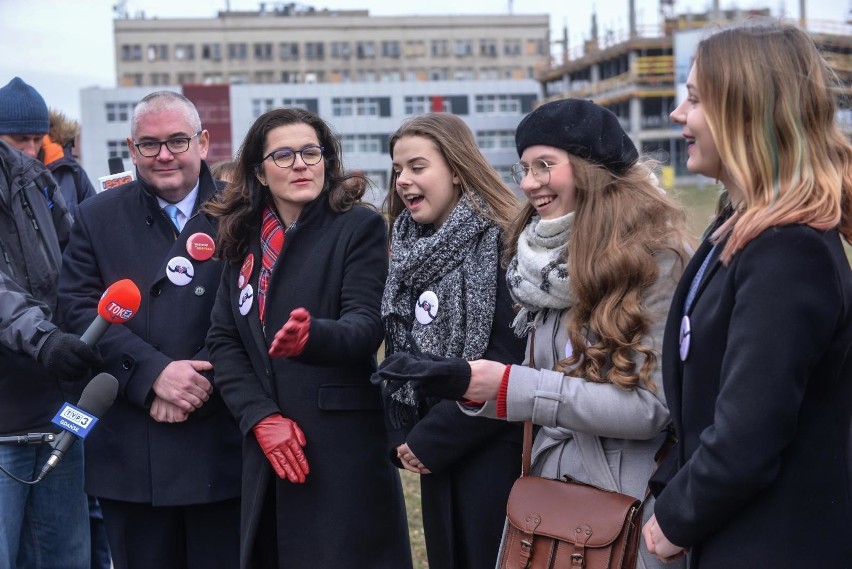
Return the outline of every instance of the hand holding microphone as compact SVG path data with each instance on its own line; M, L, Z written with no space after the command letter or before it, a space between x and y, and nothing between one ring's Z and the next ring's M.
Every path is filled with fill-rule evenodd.
M288 320L275 335L271 346L269 350L269 355L275 357L294 357L300 355L303 351L309 337L310 319L310 313L304 308L300 307L295 309L291 312Z
M61 379L68 381L75 381L83 379L85 371L91 367L101 365L103 361L100 355L92 348L75 335L63 332L57 329L49 334L38 354L38 360Z

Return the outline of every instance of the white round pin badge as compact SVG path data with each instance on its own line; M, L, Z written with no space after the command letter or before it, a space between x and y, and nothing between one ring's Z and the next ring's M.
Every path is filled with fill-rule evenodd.
M417 301L415 308L415 316L418 322L423 325L428 325L436 318L438 310L438 299L435 293L431 291L426 291L422 293Z
M167 264L166 275L169 280L174 284L178 286L184 286L190 283L194 276L194 268L192 264L187 258L180 256L176 256L169 260Z
M249 284L239 291L237 302L239 311L242 316L246 316L249 312L252 306L254 297L254 292L252 286Z
M689 355L691 338L691 324L689 316L684 315L682 319L680 328L679 339L679 350L681 361L685 361Z

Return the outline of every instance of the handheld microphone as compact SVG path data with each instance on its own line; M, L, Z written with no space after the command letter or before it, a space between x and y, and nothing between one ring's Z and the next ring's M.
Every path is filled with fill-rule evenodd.
M138 310L141 302L141 294L137 286L130 279L122 279L108 287L102 296L98 304L97 315L92 323L81 337L81 341L91 346L97 343L106 331L110 324L123 324L132 318Z
M100 373L89 382L84 389L76 408L68 404L63 405L54 421L64 428L73 430L65 430L58 434L53 444L53 451L37 478L36 482L41 480L54 469L73 443L77 434L85 436L101 415L110 408L116 397L119 385L115 377L106 373Z
M108 159L109 172L111 175L120 173L124 171L124 163L122 158L118 156L113 156Z

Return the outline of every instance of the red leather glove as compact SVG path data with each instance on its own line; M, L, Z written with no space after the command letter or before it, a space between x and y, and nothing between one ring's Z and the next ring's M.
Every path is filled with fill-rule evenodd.
M308 340L310 324L310 314L306 309L301 307L293 310L290 314L290 318L275 335L271 346L268 353L273 357L294 357L301 354Z
M293 483L303 483L309 471L309 465L302 449L307 444L304 434L295 422L278 414L267 416L253 427L254 435L279 478L288 480Z

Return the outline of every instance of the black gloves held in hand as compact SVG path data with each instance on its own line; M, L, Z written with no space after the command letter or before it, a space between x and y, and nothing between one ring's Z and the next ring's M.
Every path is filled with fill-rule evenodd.
M377 374L381 379L392 381L414 381L417 390L421 396L457 400L461 400L468 388L471 378L471 367L464 358L448 358L424 354L414 354L406 352L396 352L385 359L379 367Z
M93 366L101 365L103 361L99 354L94 349L83 342L75 335L56 330L48 335L38 355L38 361L57 375L60 379L68 381L76 381L88 379L88 375L84 375L87 370Z

